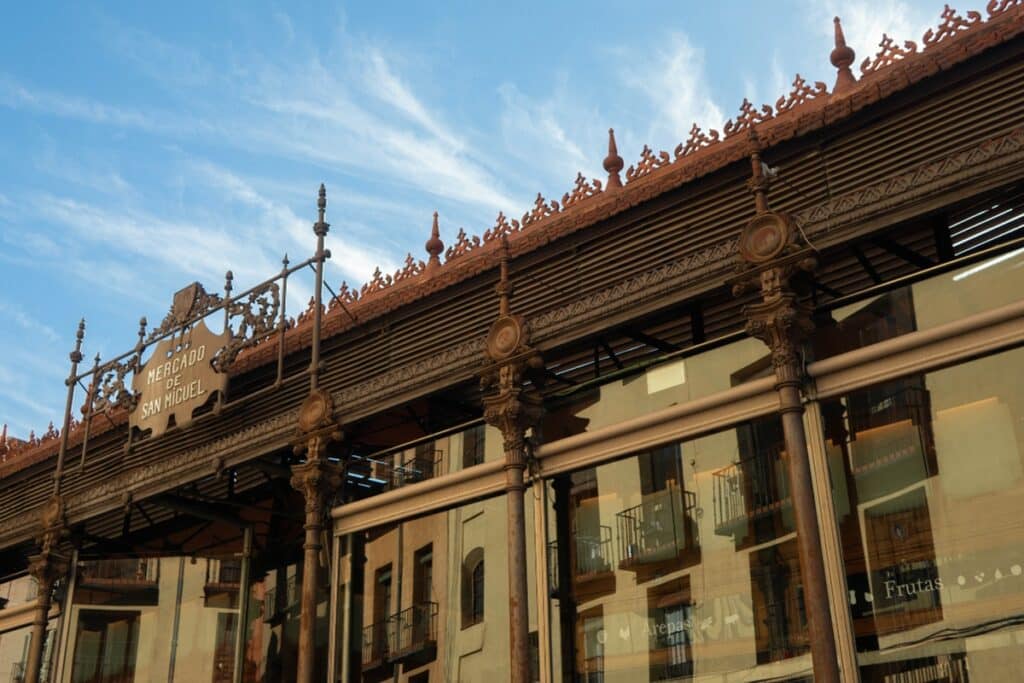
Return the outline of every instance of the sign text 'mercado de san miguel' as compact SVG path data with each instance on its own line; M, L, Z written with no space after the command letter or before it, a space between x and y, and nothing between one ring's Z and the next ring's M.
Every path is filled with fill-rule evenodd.
M215 335L200 321L180 336L176 335L159 343L151 357L133 379L133 389L138 397L137 405L131 415L131 425L144 430L152 430L152 436L157 436L166 431L171 415L176 426L183 426L192 420L193 411L210 399L213 392L226 390L227 375L214 370L210 362L226 340L226 334Z

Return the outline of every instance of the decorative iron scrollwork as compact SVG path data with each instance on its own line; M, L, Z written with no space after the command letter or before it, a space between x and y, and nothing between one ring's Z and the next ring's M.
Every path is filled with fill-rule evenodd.
M224 301L220 295L206 292L201 283L195 282L176 293L169 311L161 323L151 331L144 342L148 344L181 327L190 321L201 317L217 309L223 305Z
M280 306L281 306L279 287L276 282L268 282L250 291L247 296L229 301L226 306L228 317L228 342L217 354L211 362L211 366L218 372L225 372L244 349L255 346L278 330ZM233 329L236 320L238 329Z
M139 354L135 354L124 360L112 361L102 365L97 368L94 375L93 384L90 388L91 401L87 411L92 414L105 413L109 414L118 408L123 408L130 412L136 408L138 396L131 388L131 379L141 366Z

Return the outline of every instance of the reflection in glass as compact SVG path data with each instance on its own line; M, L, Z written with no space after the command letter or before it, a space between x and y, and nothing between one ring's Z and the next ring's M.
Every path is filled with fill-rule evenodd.
M232 557L138 557L82 560L77 567L77 581L68 615L73 625L67 650L66 670L74 683L119 683L139 680L208 681L223 683L233 680L239 607L240 561Z
M1024 286L1024 249L1017 249L950 272L942 273L915 283L897 288L868 300L835 309L821 320L812 340L815 357L820 359L836 355L919 330L926 330L1017 301Z
M977 681L1016 680L1024 664L1024 520L1024 390L1019 380L1024 364L1024 350L1018 349L925 375L917 375L869 387L822 405L834 500L840 524L849 595L863 681L902 680Z
M507 517L505 497L495 497L424 517L352 534L345 539L339 584L347 587L344 609L348 633L339 633L339 644L343 651L341 668L352 681L470 681L507 680L509 667L509 619ZM533 506L527 505L526 530L533 530ZM533 567L533 545L528 543L527 567ZM533 599L535 577L529 573L530 603ZM536 631L536 613L530 610L530 631ZM532 656L536 658L537 638L531 634ZM539 661L534 672L539 676Z
M556 679L580 681L658 681L699 679L706 676L740 675L747 679L806 676L810 663L798 558L780 422L771 417L693 441L670 444L604 465L555 477L549 484L549 533L556 539L547 545Z

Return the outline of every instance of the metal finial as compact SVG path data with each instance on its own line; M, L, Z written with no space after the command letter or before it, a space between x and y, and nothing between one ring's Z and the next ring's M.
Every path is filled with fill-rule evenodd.
M228 298L233 288L233 272L229 269L225 274L225 284L224 288Z
M85 319L81 318L77 328L75 346L73 351L68 355L73 364L81 363L82 357L81 349L84 337L85 329Z
M322 237L326 235L330 226L325 219L325 212L327 204L325 184L321 183L319 190L317 203L318 211L318 221L313 225L314 232L318 237Z
M287 253L285 253L282 260L283 270L287 270L288 267L290 262Z
M147 318L144 316L139 319L139 329L138 333L139 341L139 345L141 345L145 336L147 324L148 324Z
M427 267L432 269L440 266L440 256L444 249L444 245L439 235L438 211L433 212L433 221L431 231L431 236L425 244L425 249L429 255Z
M608 154L603 162L603 167L609 173L606 185L606 189L619 188L623 187L619 174L624 167L624 162L621 156L619 156L613 129L609 128Z
M856 79L850 67L854 63L855 53L853 49L847 46L840 19L837 15L834 20L835 46L830 55L830 61L838 70L836 82L833 89L833 94L841 94L855 85Z

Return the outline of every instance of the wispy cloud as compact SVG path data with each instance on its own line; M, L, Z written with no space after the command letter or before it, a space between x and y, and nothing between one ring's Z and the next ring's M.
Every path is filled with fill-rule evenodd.
M722 110L712 98L704 62L704 50L694 44L685 33L670 33L658 49L648 56L623 61L629 66L623 67L621 75L625 84L645 96L650 108L648 138L666 146L669 142L684 140L694 122L706 129L720 127L725 120Z
M12 321L18 326L27 332L38 333L50 341L56 341L60 338L55 331L48 325L26 313L20 306L9 302L0 300L0 313L7 319Z
M84 97L24 85L8 75L0 74L0 105L13 109L21 109L43 114L121 128L137 129L152 133L180 136L210 129L204 122L183 115L151 110L144 110L108 104Z

